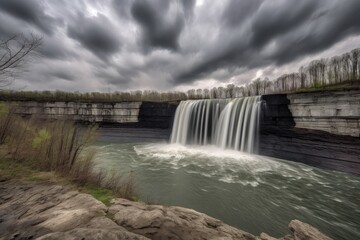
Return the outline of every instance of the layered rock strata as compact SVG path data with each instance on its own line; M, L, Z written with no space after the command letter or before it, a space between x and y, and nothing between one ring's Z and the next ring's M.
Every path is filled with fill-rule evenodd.
M329 92L317 92L313 93L266 95L262 97L263 102L261 119L260 123L259 154L304 163L318 167L360 174L360 140L359 136L360 128L360 91L333 91Z

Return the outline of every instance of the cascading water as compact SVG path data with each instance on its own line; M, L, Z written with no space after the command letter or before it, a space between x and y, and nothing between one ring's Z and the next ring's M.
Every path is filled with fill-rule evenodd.
M257 138L258 126L260 112L261 96L250 97L231 99L221 99L189 100L181 102L176 111L171 137L171 143L199 145L215 145L219 147L237 150L251 153L255 151Z

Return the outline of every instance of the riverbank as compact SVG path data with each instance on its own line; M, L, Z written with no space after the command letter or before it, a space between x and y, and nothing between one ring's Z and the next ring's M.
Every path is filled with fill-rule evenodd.
M88 194L81 192L72 185L58 184L45 177L41 178L19 179L15 175L11 178L0 174L0 239L139 239L228 239L251 240L270 240L275 239L264 233L258 237L225 224L218 220L190 209L178 207L155 205L150 205L118 198L111 200L108 206ZM279 239L293 240L330 239L313 227L294 219L289 225L289 235Z
M109 190L89 185L78 185L69 179L52 172L40 171L22 163L18 163L11 159L2 157L0 163L0 239L82 239L86 236L86 239L240 239L249 240L260 239L264 240L272 238L265 234L258 237L225 224L221 221L187 208L153 205L117 198ZM289 226L292 233L284 239L329 239L312 227L298 221L292 221Z

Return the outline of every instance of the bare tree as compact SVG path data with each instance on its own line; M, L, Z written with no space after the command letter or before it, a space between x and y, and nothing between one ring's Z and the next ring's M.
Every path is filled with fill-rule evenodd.
M35 51L42 43L42 38L38 36L31 34L27 37L21 34L15 35L5 40L0 40L0 88L10 85L17 74L21 72L24 68L25 63L29 61L30 57L37 51Z

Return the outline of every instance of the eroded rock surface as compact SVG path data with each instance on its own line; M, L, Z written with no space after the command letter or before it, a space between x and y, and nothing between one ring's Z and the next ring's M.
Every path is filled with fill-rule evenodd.
M251 240L255 239L255 236L225 224L218 220L193 210L179 207L170 207L158 205L147 205L122 199L113 199L109 211L110 214L114 215L113 219L118 224L125 227L132 232L140 234L152 239L236 239Z
M296 240L302 240L309 239L309 240L313 239L322 240L330 240L332 239L322 233L317 229L308 224L302 222L298 220L292 220L289 225L290 230L293 232L294 238Z
M105 217L107 208L104 204L94 198L90 195L71 190L67 187L45 184L17 184L3 181L0 185L0 239L84 239L127 239L142 240L148 238L135 234L131 233L111 220Z
M147 239L172 239L187 240L214 239L225 240L229 239L248 240L272 240L277 239L263 233L258 237L225 224L221 221L190 209L157 205L149 205L122 199L113 199L109 208L90 195L73 191L68 187L46 184L33 183L29 184L21 184L8 181L0 182L0 239L37 239L41 240L48 239L52 240L69 239L84 239L88 240L117 239L142 240ZM326 240L331 239L313 227L294 219L288 226L293 233L280 239L286 240Z

